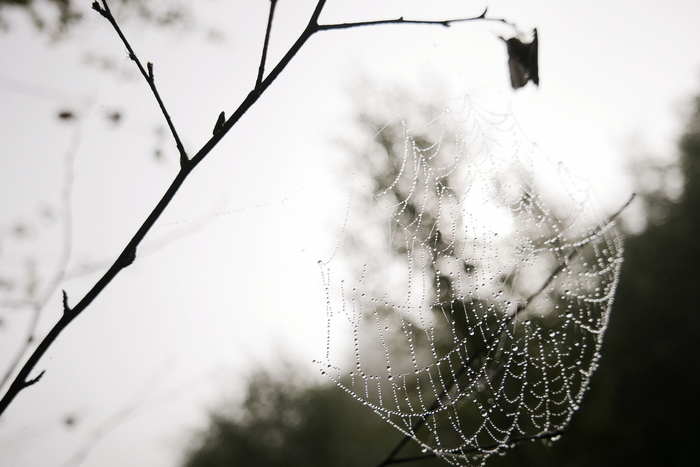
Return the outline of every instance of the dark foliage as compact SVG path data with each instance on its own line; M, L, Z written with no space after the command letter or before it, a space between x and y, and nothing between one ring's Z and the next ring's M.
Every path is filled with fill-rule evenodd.
M300 383L300 378L292 372L269 373L260 371L249 382L244 403L228 412L212 412L208 429L200 435L186 457L184 467L218 467L249 466L281 467L286 466L325 467L329 466L348 467L376 465L400 437L399 433L349 395L331 384L309 386ZM408 463L403 465L437 466L442 464L432 459L430 462Z
M537 444L516 449L514 453L491 464L539 467L634 466L680 466L700 464L700 455L697 394L700 388L700 336L700 309L696 289L700 284L700 161L700 97L697 97L684 134L679 143L679 163L685 178L684 194L675 202L657 193L644 193L644 186L639 187L647 205L664 211L661 222L650 224L642 233L629 237L625 244L625 260L609 328L606 334L601 365L592 382L592 386L572 424L561 441L546 449Z

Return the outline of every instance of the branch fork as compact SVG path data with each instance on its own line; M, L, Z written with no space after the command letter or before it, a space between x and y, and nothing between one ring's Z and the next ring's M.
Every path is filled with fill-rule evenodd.
M151 90L171 132L180 157L180 170L160 200L111 266L79 302L71 308L68 304L67 292L63 291L63 315L45 336L18 372L13 381L0 401L0 416L23 389L40 381L43 371L36 377L28 380L29 375L42 357L65 328L79 315L85 310L122 269L130 265L135 259L138 246L174 197L193 169L199 164L276 79L307 41L319 31L396 23L405 24L420 24L449 26L453 23L478 20L488 20L508 23L504 20L486 18L486 10L477 17L438 21L428 21L406 20L402 17L390 20L320 25L318 20L327 0L318 0L315 8L305 29L276 65L265 75L267 53L275 7L278 0L270 0L270 9L261 59L255 84L250 92L228 119L221 113L211 137L193 157L189 157L155 84L153 63L148 61L145 68L118 24L109 7L107 0L95 0L92 4L92 8L109 22L126 48L128 57L135 63Z

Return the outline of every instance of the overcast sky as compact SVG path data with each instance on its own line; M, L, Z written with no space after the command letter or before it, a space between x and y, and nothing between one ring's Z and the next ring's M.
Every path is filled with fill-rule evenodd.
M324 296L317 261L332 241L323 237L324 225L341 216L333 189L343 156L335 141L347 135L354 107L348 91L360 78L425 94L438 85L447 97L471 96L477 103L498 112L510 111L533 142L591 183L605 208L612 211L627 199L632 188L625 169L649 154L671 157L688 99L697 91L700 74L700 4L692 0L552 2L489 1L489 17L508 19L527 37L535 26L540 34L540 88L510 89L505 44L497 37L514 35L512 27L496 22L463 23L452 27L399 25L324 32L311 39L262 99L199 167L146 239L139 261L123 272L64 334L36 368L48 370L41 382L22 393L0 421L0 467L63 465L98 428L116 427L81 464L87 466L167 466L175 464L189 430L204 423L204 410L241 387L241 377L254 367L278 364L282 357L309 368L324 351ZM86 18L63 40L53 44L19 17L0 41L0 273L23 282L29 273L28 257L38 278L48 278L61 250L60 210L66 167L72 167L72 252L68 270L78 275L61 283L42 315L40 331L46 332L61 313L61 288L75 304L103 272L81 273L81 268L115 258L166 189L178 169L177 155L153 98L108 23L86 7ZM268 1L198 1L191 28L162 29L131 19L121 25L142 59L155 63L156 82L190 154L207 141L220 110L230 114L254 84L265 27ZM418 1L329 0L322 23L398 18L445 19L478 15L487 4L462 0ZM279 0L268 59L274 64L306 24L315 2ZM28 310L1 311L0 363L4 363L19 344L30 317ZM57 113L70 109L78 119L59 122ZM31 227L21 238L11 232L19 222ZM126 419L112 416L141 403ZM72 428L62 424L67 416L78 421ZM103 59L112 65L107 71L95 63Z

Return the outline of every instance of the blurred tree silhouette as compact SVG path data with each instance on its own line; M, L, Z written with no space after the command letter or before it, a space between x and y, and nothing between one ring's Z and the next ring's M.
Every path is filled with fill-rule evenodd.
M683 193L677 200L669 196L662 183L649 187L639 182L637 188L644 202L648 225L642 232L630 236L625 243L625 260L610 325L606 333L603 358L580 412L561 441L544 450L539 446L523 446L504 459L494 459L494 466L509 465L547 467L620 466L698 465L700 458L697 393L700 386L700 342L697 331L700 326L696 289L700 283L700 243L700 95L694 99L684 135L680 138L678 165L685 179ZM665 174L657 168L651 168L657 177Z
M439 221L441 200L432 193L422 196L411 196L412 192L422 192L410 176L406 180L399 177L412 164L406 162L402 124L395 117L397 109L392 104L409 105L399 113L422 119L440 112L401 91L367 94L366 90L353 98L360 108L357 120L366 138L375 135L373 150L361 151L349 143L353 155L351 171L370 187L372 193L390 193L392 214L432 251L442 252L423 272L431 313L431 334L436 336L434 342L420 332L415 333L410 351L401 338L386 337L386 350L377 341L374 355L361 362L362 370L371 375L373 367L387 367L386 353L392 353L392 367L400 367L402 355L410 367L411 355L437 353L440 357L455 351L455 341L460 343L470 367L488 367L492 384L481 384L465 403L455 405L461 427L453 432L441 432L441 440L444 446L459 446L466 437L478 432L481 445L491 445L495 441L479 431L485 419L479 408L496 404L507 405L493 387L527 398L533 396L523 388L535 386L544 378L553 386L563 379L572 393L585 390L587 383L574 360L594 360L594 345L585 353L545 352L549 370L541 373L532 368L520 378L508 379L507 374L513 370L482 351L496 341L501 347L518 349L515 342L527 342L528 326L519 326L507 337L501 324L505 319L495 297L461 296L455 290L468 288L443 272L448 261L462 263L459 252L470 239ZM355 466L378 465L404 436L376 414L333 385L304 385L290 372L285 374L259 373L250 380L244 401L237 409L211 414L209 428L199 436L186 455L185 467L211 467L229 465L342 465ZM523 465L522 458L531 465L542 465L549 453L540 448L553 444L549 438L509 450L516 453L496 460L497 465ZM379 262L385 267L374 276L366 264L352 264L367 277L369 289L375 286L373 280L386 276L387 261L406 259L407 247L402 230L391 228L389 234L392 257ZM566 309L566 302L555 291L558 285L550 284L548 301L543 304L537 326L550 330L561 324L560 310ZM522 233L539 242L558 237L555 233L565 230L565 216L558 216L556 225L528 225L529 215L513 219ZM514 285L513 272L506 267L499 278L500 288L512 303L528 303L535 297L520 283ZM361 251L374 251L378 246L364 242L361 234L374 228L369 225L346 226L350 259ZM412 140L418 148L434 148L439 137L440 145L447 148L456 146L456 142L439 130L423 128ZM520 412L518 434L524 438L537 433L536 415L519 405L517 396L507 413ZM516 195L536 219L546 218L532 194L524 191ZM436 401L422 399L410 371L405 373L405 390L427 407ZM387 322L419 318L402 316L388 304L378 311ZM475 372L458 370L456 378L458 386L469 387ZM358 329L360 334L370 334L377 325L369 312ZM458 185L459 173L455 170L441 180L444 184L443 193ZM463 276L468 277L484 263L495 259L485 256L473 264L464 264ZM416 443L410 442L396 459L422 455ZM401 463L411 465L446 465L434 457ZM450 413L438 411L434 416L442 428L451 426ZM496 426L508 426L508 414L495 413L489 417ZM513 352L507 359L526 366L527 352ZM566 337L548 340L572 343L576 339L583 339L572 327ZM573 376L563 374L559 365L563 360L572 360L562 367L575 369ZM417 436L430 436L427 425L414 427ZM559 344L532 340L530 345L554 348ZM449 150L444 155L432 154L433 158L455 158ZM345 388L354 388L351 381L340 381Z
M400 439L400 434L371 411L332 384L312 385L304 383L297 370L273 372L261 371L250 378L243 403L236 410L212 411L208 429L198 436L187 454L183 466L190 467L239 466L293 466L324 467L331 466L346 467L376 465L386 454L388 449ZM436 466L443 462L432 459L407 465ZM421 454L416 447L413 454Z
M22 15L27 15L35 27L39 30L47 33L54 39L59 38L71 30L71 28L83 19L85 13L84 9L89 7L89 2L79 2L75 0L0 0L0 29L10 29L12 21L8 17L8 12L18 12ZM151 24L163 26L181 24L190 17L191 12L183 2L140 0L116 0L115 3L123 7L121 12L124 17L136 17Z
M697 465L700 461L697 391L700 386L700 373L697 362L700 358L700 342L697 331L700 327L696 289L700 283L700 245L697 240L700 236L700 95L694 99L692 110L685 131L679 142L679 166L685 179L683 192L679 199L673 201L657 190L645 193L643 185L639 187L648 208L665 214L652 216L652 221L643 232L628 239L625 246L625 261L614 312L606 338L606 352L594 384L598 389L587 402L588 411L575 426L580 443L585 443L585 448L580 450L578 464L568 459L566 465L620 465L624 463L641 466L672 465Z
M368 408L333 383L306 383L297 371L287 370L282 372L260 371L250 377L243 400L237 407L210 412L208 428L197 436L185 456L184 467L212 467L237 465L286 466L376 466L402 438L402 434ZM386 189L401 168L402 147L400 122L387 126L377 142L385 154L381 161L373 157L354 158L351 162L354 170L363 170L378 190ZM364 85L355 97L364 99L356 121L365 137L370 137L387 122L388 114L379 110L382 106L370 109L369 93ZM426 211L420 216L421 207L411 198L402 215L406 225L420 221L416 229L426 234L435 219L435 212ZM435 114L435 108L411 100L412 114L420 116ZM384 102L402 102L406 96L401 92L372 94ZM412 462L401 462L408 466L442 466L444 462L433 457ZM401 457L424 456L417 443L410 443L401 453ZM364 362L365 368L386 365L381 351ZM447 235L439 232L430 238L431 245L443 249L449 246L444 242ZM392 255L405 255L404 243L397 237L392 240ZM433 267L431 271L432 289L437 295L441 278ZM417 339L415 352L429 352L429 341ZM467 304L473 313L486 308L482 302ZM395 195L401 199L409 187L397 186ZM451 324L443 320L439 332L448 333ZM349 254L364 248L358 238ZM475 348L484 342L475 340L469 344ZM421 144L430 145L427 133ZM364 323L371 329L374 325L369 319ZM406 360L410 361L410 354L404 349ZM450 342L440 342L446 350ZM389 346L398 344L390 340Z
M561 441L523 443L510 451L507 456L490 458L489 466L620 466L696 465L700 460L696 399L700 378L697 362L700 358L700 344L697 334L700 324L695 288L700 282L700 244L697 240L700 236L700 95L695 101L686 130L679 143L679 165L685 177L684 192L678 200L671 199L660 190L645 190L644 186L638 187L647 209L666 214L626 241L623 271L600 366L580 410ZM186 467L239 465L373 465L392 444L398 433L347 395L332 386L302 387L270 375L259 375L251 381L242 411L231 416L212 414L210 427L189 455ZM430 465L436 460L418 461L414 465ZM264 416L260 416L260 407L265 407ZM290 424L282 420L297 420Z

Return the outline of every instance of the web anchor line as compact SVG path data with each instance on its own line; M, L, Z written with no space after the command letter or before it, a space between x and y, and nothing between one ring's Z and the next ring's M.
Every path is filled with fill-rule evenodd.
M419 419L411 428L411 433L415 433L425 425L430 417L434 415L456 383L470 369L472 364L488 350L501 340L501 335L510 324L544 291L549 287L554 280L567 266L574 258L581 254L583 246L587 245L605 231L628 206L636 196L634 192L627 201L614 213L593 231L585 240L574 246L572 251L554 268L542 285L525 300L518 305L514 313L506 318L501 324L501 329L493 335L498 338L484 341L481 345L454 374L428 409L425 416ZM505 445L511 445L525 441L540 439L551 439L562 435L565 430L556 430L554 431L510 438L504 442L458 449L461 454L485 450L492 450ZM438 455L433 451L422 455L400 458L395 458L396 454L413 438L408 435L404 436L377 467L400 463L434 458Z

